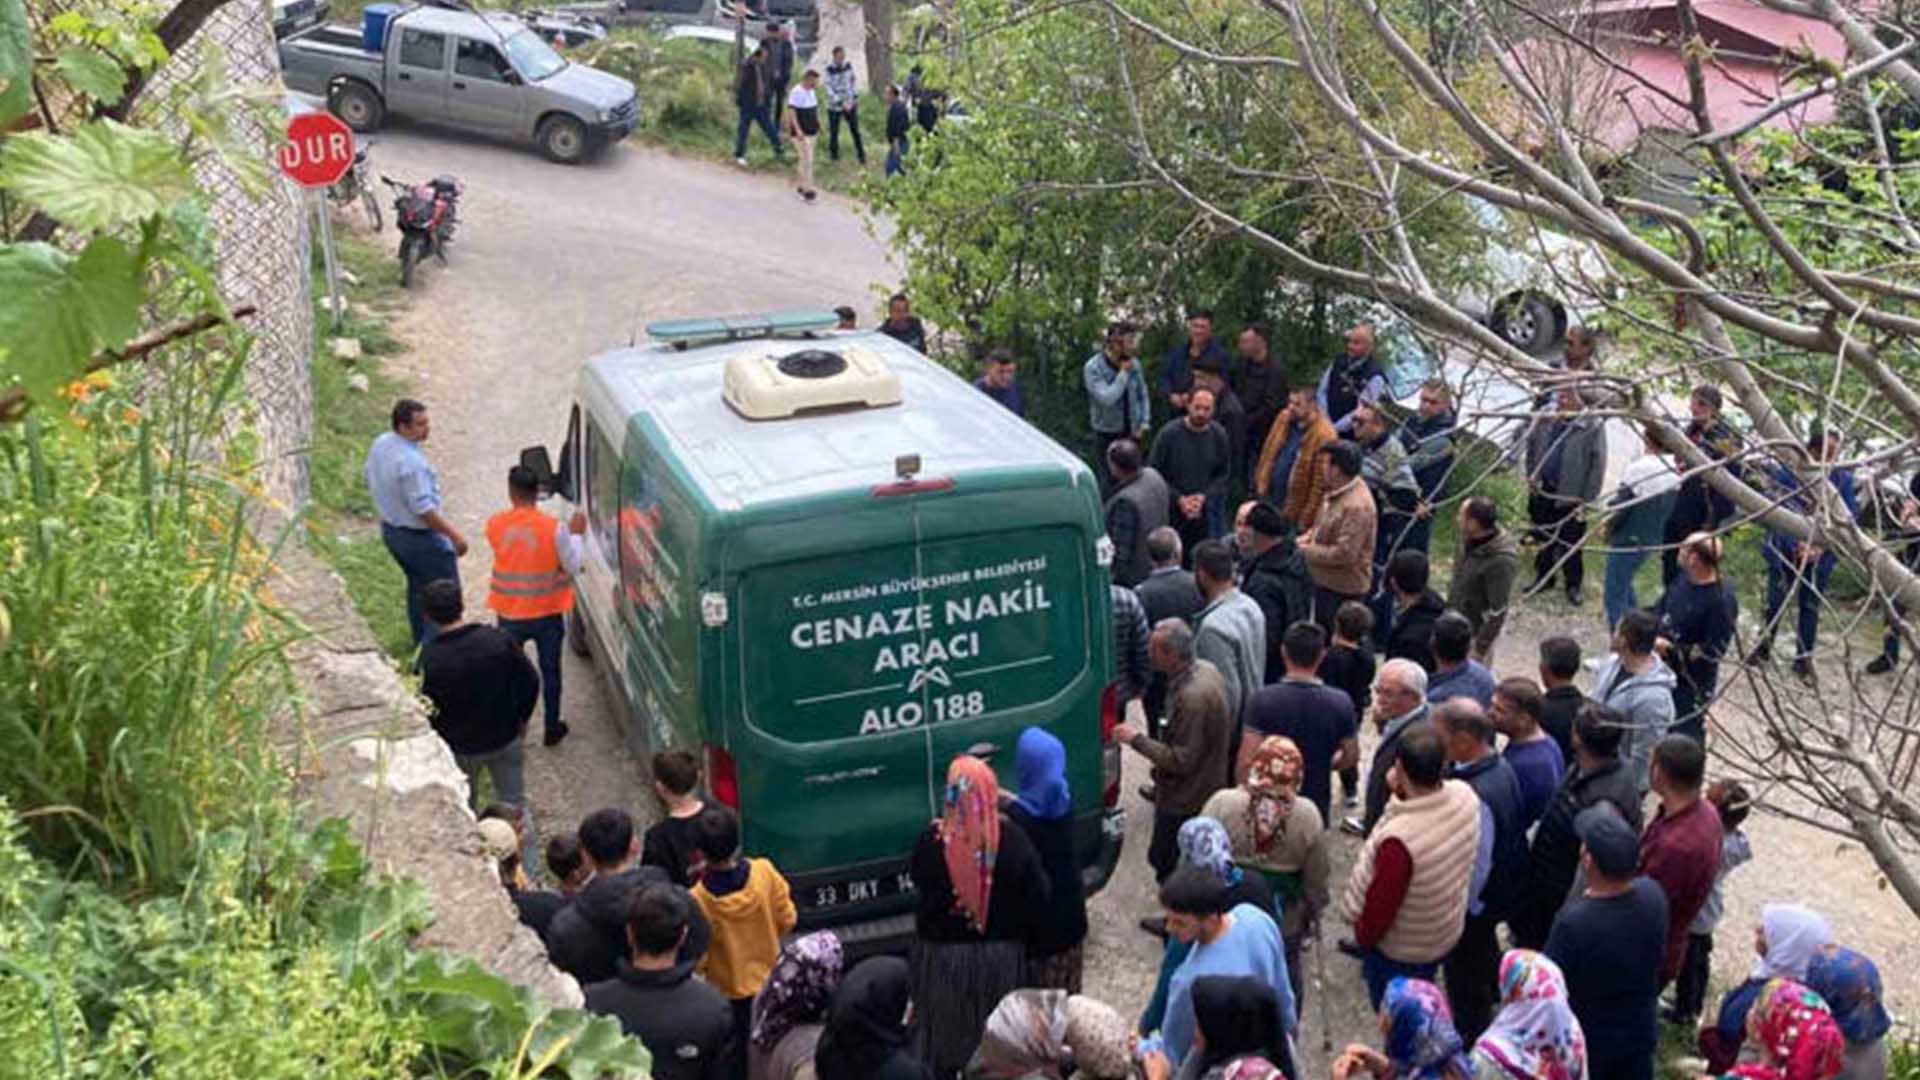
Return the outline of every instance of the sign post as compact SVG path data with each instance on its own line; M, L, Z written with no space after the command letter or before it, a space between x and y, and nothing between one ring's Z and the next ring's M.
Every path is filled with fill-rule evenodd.
M278 165L285 175L306 190L317 215L329 290L329 303L335 330L342 324L343 310L338 281L337 259L324 189L338 182L352 166L354 159L353 131L343 122L327 112L310 112L295 117L289 122L287 142L278 150Z

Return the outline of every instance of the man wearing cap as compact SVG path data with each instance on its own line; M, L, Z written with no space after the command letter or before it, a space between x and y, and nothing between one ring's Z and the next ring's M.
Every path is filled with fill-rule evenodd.
M1315 621L1331 634L1336 609L1347 600L1363 601L1372 584L1372 561L1377 529L1377 514L1373 497L1360 477L1363 457L1358 444L1341 439L1322 450L1327 488L1322 508L1300 550L1307 563L1315 589Z
M1241 591L1257 603L1265 618L1267 645L1266 682L1278 681L1286 665L1281 642L1292 623L1312 620L1312 584L1307 567L1294 542L1293 529L1274 505L1263 501L1250 504L1245 511L1245 530L1236 528L1236 535L1241 537Z
M1639 858L1639 838L1611 805L1595 805L1581 812L1574 823L1581 842L1585 888L1559 912L1544 949L1565 975L1571 1007L1585 1035L1588 1051L1587 1076L1623 1080L1651 1080L1658 1040L1657 1006L1669 919L1667 898L1655 881L1635 874Z

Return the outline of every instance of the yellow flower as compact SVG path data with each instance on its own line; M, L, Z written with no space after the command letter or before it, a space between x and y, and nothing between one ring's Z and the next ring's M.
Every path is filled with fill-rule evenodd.
M87 374L82 381L92 388L98 390L111 389L116 385L116 381L111 373L105 370L99 370Z
M123 422L130 425L139 423L142 419L142 415L138 409L132 406L124 406L121 413L121 418Z

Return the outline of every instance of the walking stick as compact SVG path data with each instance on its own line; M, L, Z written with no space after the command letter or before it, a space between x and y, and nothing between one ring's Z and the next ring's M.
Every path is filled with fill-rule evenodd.
M1332 1054L1333 1048L1327 1000L1327 987L1323 933L1321 923L1316 912L1312 945L1315 955L1315 996L1322 1029L1322 1049L1324 1054Z

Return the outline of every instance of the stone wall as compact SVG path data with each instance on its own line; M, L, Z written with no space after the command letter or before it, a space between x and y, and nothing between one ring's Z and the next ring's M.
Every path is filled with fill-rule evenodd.
M301 618L312 634L289 653L304 695L284 716L279 732L287 757L298 767L297 790L308 818L345 817L378 872L414 878L425 885L436 919L415 944L471 957L487 970L533 990L552 1004L577 1007L583 999L576 981L552 967L540 939L522 925L491 864L483 855L475 820L467 805L468 785L442 740L430 729L423 703L390 664L330 567L296 544L288 544L279 559L273 591L277 600ZM255 532L270 544L285 521L257 521Z

